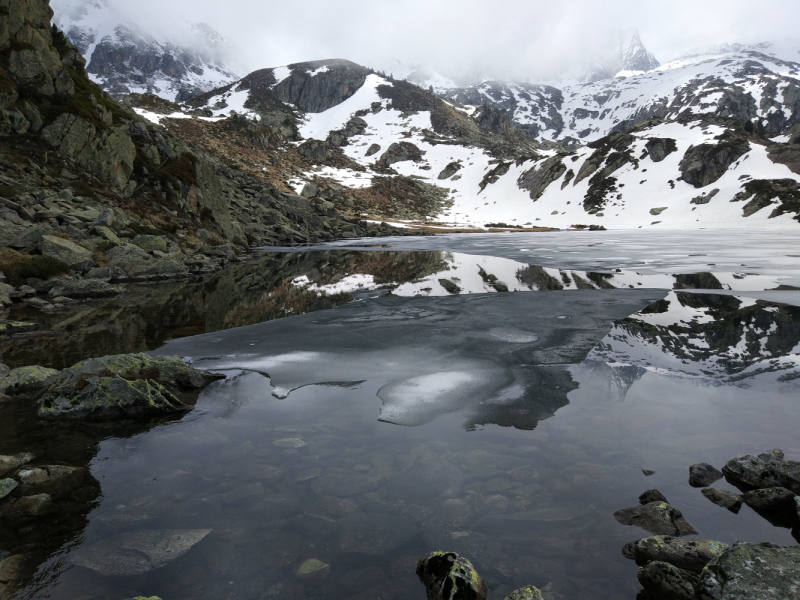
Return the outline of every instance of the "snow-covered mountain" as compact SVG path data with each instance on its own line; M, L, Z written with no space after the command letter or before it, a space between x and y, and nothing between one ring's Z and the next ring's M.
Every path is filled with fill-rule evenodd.
M180 101L230 82L236 78L221 64L220 51L225 39L208 24L187 22L176 27L167 39L153 34L124 19L106 0L52 0L51 4L55 12L54 21L87 60L87 71L92 79L112 95L119 97L132 93L151 93L172 101Z

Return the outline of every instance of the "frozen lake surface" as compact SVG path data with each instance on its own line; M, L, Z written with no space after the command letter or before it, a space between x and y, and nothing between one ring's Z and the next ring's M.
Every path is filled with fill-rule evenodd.
M695 232L685 233L598 232L380 239L332 244L313 249L289 249L246 267L225 286L203 288L204 305L220 313L181 338L179 325L144 340L160 354L183 354L193 365L228 375L202 392L195 409L183 418L123 430L83 428L66 432L67 450L52 441L52 431L32 422L3 433L1 453L31 449L52 460L85 460L102 491L77 522L45 541L36 581L22 592L22 598L248 598L413 599L425 594L414 573L416 560L431 549L454 550L473 560L495 599L529 583L545 589L547 598L635 599L637 567L620 553L623 544L650 534L615 522L613 511L635 505L641 492L657 487L704 538L794 544L790 530L772 526L746 506L736 515L714 505L688 484L688 466L702 461L720 467L736 456L782 447L788 458L800 459L797 406L800 395L800 291L800 235L793 232ZM119 573L119 563L98 556L141 552L142 541L170 530L192 531L190 549L174 560L152 561L134 573ZM196 298L197 289L175 298ZM714 486L735 490L723 480ZM242 296L245 281L253 293Z

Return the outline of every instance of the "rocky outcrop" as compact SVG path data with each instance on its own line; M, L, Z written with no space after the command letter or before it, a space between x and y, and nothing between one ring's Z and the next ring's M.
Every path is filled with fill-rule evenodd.
M623 554L635 560L638 565L642 566L651 561L658 561L665 562L682 569L700 573L708 562L726 550L729 546L720 542L709 540L685 540L668 536L654 536L631 543L623 550Z
M675 139L665 138L649 138L645 146L648 155L653 162L661 162L669 155L677 150L677 145Z
M785 459L783 452L779 449L756 455L748 455L730 460L723 468L722 471L728 480L744 491L767 488L782 487L787 489L796 494L800 495L800 462Z
M679 169L683 180L697 188L702 188L720 179L734 162L749 151L750 147L748 141L734 136L715 144L702 144L690 147L686 152L679 165Z
M535 201L540 198L550 184L560 178L567 169L561 156L554 156L544 160L541 164L522 173L518 180L518 186L522 189L529 191L531 199Z
M781 600L797 596L800 585L800 547L782 547L769 543L755 544L737 543L708 563L700 581L699 597L703 600Z
M614 514L615 519L621 524L639 527L654 534L679 537L697 534L696 530L688 523L679 510L664 502L654 501L640 506L618 510Z
M706 487L717 481L723 477L724 474L708 463L699 463L690 466L689 471L689 482L692 487Z
M392 143L386 151L381 156L378 160L378 164L385 168L390 166L395 163L409 160L417 162L422 161L422 153L416 145L410 142L401 142Z

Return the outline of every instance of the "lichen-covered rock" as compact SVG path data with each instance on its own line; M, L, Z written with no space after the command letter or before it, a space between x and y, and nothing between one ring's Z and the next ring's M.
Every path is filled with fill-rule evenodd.
M113 297L125 290L122 286L114 285L99 279L79 279L81 280L66 281L53 287L48 293L51 298L63 297L76 299Z
M225 378L225 376L198 370L184 363L178 356L151 356L145 353L112 355L84 360L63 371L54 384L54 387L74 385L90 377L110 377L117 376L127 380L153 380L174 393L191 390L201 389L213 382Z
M505 597L505 600L543 600L542 592L534 586L526 586L512 592Z
M435 551L420 558L417 564L416 572L421 582L426 586L427 600L485 600L488 592L486 585L469 560L453 552Z
M41 251L43 255L51 257L64 263L78 270L87 270L96 265L92 253L88 250L69 240L54 236L46 235L42 237Z
M712 488L706 488L701 491L702 494L712 502L720 506L729 510L734 513L738 513L743 502L742 497L734 493L727 490Z
M723 477L722 473L710 464L704 463L699 463L690 466L689 471L690 473L689 482L692 487L706 487L717 481Z
M42 392L55 382L60 372L56 370L39 366L28 366L11 370L5 377L0 378L0 392L9 396L35 396Z
M670 536L654 536L649 538L645 538L632 544L632 550L633 558L640 567L650 561L661 561L686 570L700 572L709 561L720 554L730 546L726 544L711 540L684 540Z
M758 455L748 455L733 459L726 463L722 470L727 479L744 491L775 487L783 487L795 493L800 495L800 462L785 459L782 450L774 450Z
M157 250L161 252L167 252L167 241L164 237L152 235L138 235L132 239L133 243L147 252L151 252Z
M37 406L37 414L41 419L56 420L80 420L103 421L127 418L136 418L183 411L189 408L162 385L150 379L139 379L131 381L118 377L86 377L72 384L56 385L41 397Z
M694 600L698 577L693 574L665 562L657 561L651 561L637 572L637 579L653 600Z
M56 498L66 495L80 485L86 475L83 468L58 465L43 465L21 469L16 475L20 485L17 495L28 496L46 494L52 498Z
M800 597L800 546L782 547L769 543L754 544L744 543L737 543L709 563L701 576L700 587L698 595L702 600L784 600Z
M668 501L662 493L656 489L652 489L646 491L639 496L639 501L642 506L651 502L661 502L668 503Z
M685 519L679 510L664 502L651 502L641 506L618 510L614 514L615 520L624 525L637 526L656 535L683 536L696 534L697 532Z
M30 462L35 459L35 455L28 453L22 453L15 455L0 455L0 476L1 476Z

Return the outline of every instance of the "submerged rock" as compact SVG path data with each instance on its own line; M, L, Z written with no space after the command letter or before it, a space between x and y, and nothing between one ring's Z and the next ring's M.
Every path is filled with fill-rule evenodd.
M29 521L46 515L51 512L53 505L53 500L48 494L38 494L31 496L27 496L20 498L9 498L0 505L0 517L7 523L12 526L24 524Z
M685 520L680 511L665 502L651 502L641 506L618 510L613 515L620 524L637 526L656 535L684 536L697 534L696 530Z
M505 600L544 600L542 593L539 589L533 586L526 586L512 592L505 597Z
M684 540L669 536L656 536L640 540L631 544L629 553L625 556L631 556L640 567L650 561L661 561L686 570L700 572L708 562L730 547L726 544L711 540Z
M210 533L211 529L172 529L168 530L148 530L123 533L79 549L71 556L75 564L85 567L107 576L125 576L142 574L161 567L182 556Z
M422 557L417 564L416 572L421 582L426 586L427 600L485 600L488 592L486 585L469 560L453 552L435 551Z
M39 400L37 414L41 419L58 420L85 420L104 421L125 418L135 418L188 410L189 406L179 400L163 386L154 381L145 379L130 381L117 377L89 377L74 384L54 387Z
M727 479L744 491L775 487L783 487L795 493L800 495L800 462L796 461L786 460L781 450L773 450L759 455L748 455L730 460L723 468L722 471Z
M743 502L742 497L734 493L727 490L712 488L706 488L701 491L702 494L712 502L717 505L727 509L734 513L738 513Z
M689 482L692 487L706 487L723 478L723 474L721 472L711 465L706 463L699 463L690 466L689 470L690 472Z
M737 543L707 564L701 577L699 595L704 600L785 600L798 597L800 593L800 546L782 547L769 543L755 544Z
M651 561L637 572L637 577L640 583L650 595L647 597L666 600L694 600L698 579L696 575L665 562L657 561Z
M424 504L441 496L458 494L464 482L464 475L459 468L442 459L430 457L422 459L397 474L389 481L388 488L392 497L399 498L409 503Z
M339 529L339 548L341 552L368 554L372 555L381 554L398 547L409 541L419 533L417 526L411 521L388 514L374 513L355 513L341 521Z

